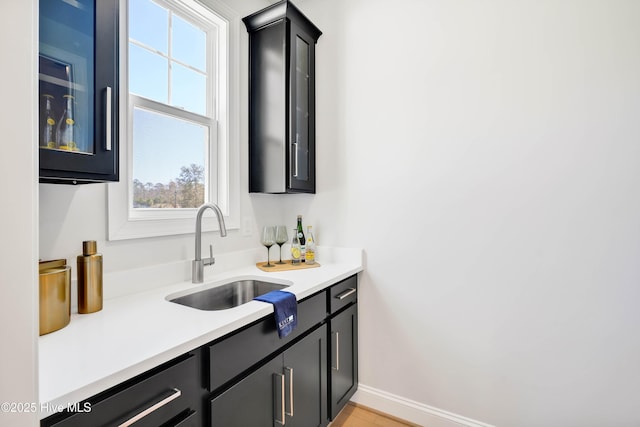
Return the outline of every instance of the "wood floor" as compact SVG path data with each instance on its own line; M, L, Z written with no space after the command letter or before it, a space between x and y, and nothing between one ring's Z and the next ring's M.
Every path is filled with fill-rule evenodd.
M408 422L360 405L349 402L345 407L330 425L329 427L421 427Z

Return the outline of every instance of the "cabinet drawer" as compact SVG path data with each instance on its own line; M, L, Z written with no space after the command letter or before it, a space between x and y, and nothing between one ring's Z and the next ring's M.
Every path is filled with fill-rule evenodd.
M209 390L213 391L229 381L293 340L317 324L321 323L326 318L326 310L325 293L321 292L298 303L298 323L293 332L284 338L280 339L277 332L273 313L232 335L225 337L209 346L208 350L209 360Z
M328 300L327 305L328 312L332 314L353 302L357 301L357 276L355 275L344 280L333 286L328 290L327 295Z
M130 420L139 419L135 423L135 427L167 425L178 426L196 426L201 413L198 409L199 401L198 393L200 373L198 358L195 354L188 354L167 365L162 366L93 397L77 406L81 410L90 407L90 411L74 413L70 415L56 414L42 421L42 426L70 427L103 426L118 426Z

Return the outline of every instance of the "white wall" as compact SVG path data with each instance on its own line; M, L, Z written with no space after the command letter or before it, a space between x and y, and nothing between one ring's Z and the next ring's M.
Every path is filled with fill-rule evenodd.
M37 1L33 0L13 3L8 14L3 0L0 16L0 56L4 65L0 68L0 92L3 100L0 104L0 132L4 147L0 159L1 202L0 211L0 319L0 403L38 404L36 338L38 334L37 253L37 222L36 145L37 112L36 105L36 66L37 52L36 47L37 23L36 19ZM4 404L0 413L0 425L17 427L37 425L38 413L25 411L6 412ZM19 405L8 409L20 410Z
M302 212L322 244L365 247L367 262L360 294L361 384L431 407L499 426L630 426L640 424L640 416L632 407L639 393L640 368L639 310L640 202L636 184L640 177L640 128L636 125L640 108L640 29L636 24L640 3L633 1L543 1L301 0L295 3L325 32L318 43L318 194L314 196L263 196L246 194L246 162L242 161L242 215L252 217L255 225L292 220ZM83 239L97 239L110 271L193 257L192 236L106 243L105 186L61 187L42 185L40 189L40 256L74 258ZM233 233L226 239L214 238L214 250L225 251L258 246L256 229L250 238ZM241 159L246 159L246 103L242 105ZM246 14L267 3L256 0L255 4L233 1ZM241 57L246 61L245 38Z
M640 421L637 405L640 394L640 309L640 125L640 2L617 0L430 1L420 0L309 0L295 2L324 32L318 43L318 194L309 204L309 220L318 224L318 238L323 244L365 247L367 263L360 294L360 378L363 385L425 405L498 426L638 426Z

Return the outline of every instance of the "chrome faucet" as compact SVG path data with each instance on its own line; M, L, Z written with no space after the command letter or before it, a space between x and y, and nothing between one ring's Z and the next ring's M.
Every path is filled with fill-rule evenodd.
M209 245L210 253L210 258L201 259L202 220L203 215L205 210L209 208L213 210L217 217L219 226L220 236L225 237L227 233L223 215L219 207L213 203L208 204L203 204L198 210L196 218L195 245L195 260L192 261L192 283L203 283L204 270L204 266L212 265L216 262L213 256L212 245Z

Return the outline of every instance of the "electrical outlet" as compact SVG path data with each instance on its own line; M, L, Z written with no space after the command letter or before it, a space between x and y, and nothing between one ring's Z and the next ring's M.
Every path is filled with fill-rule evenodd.
M244 217L242 221L242 236L248 237L252 235L252 230L253 218L249 217Z

